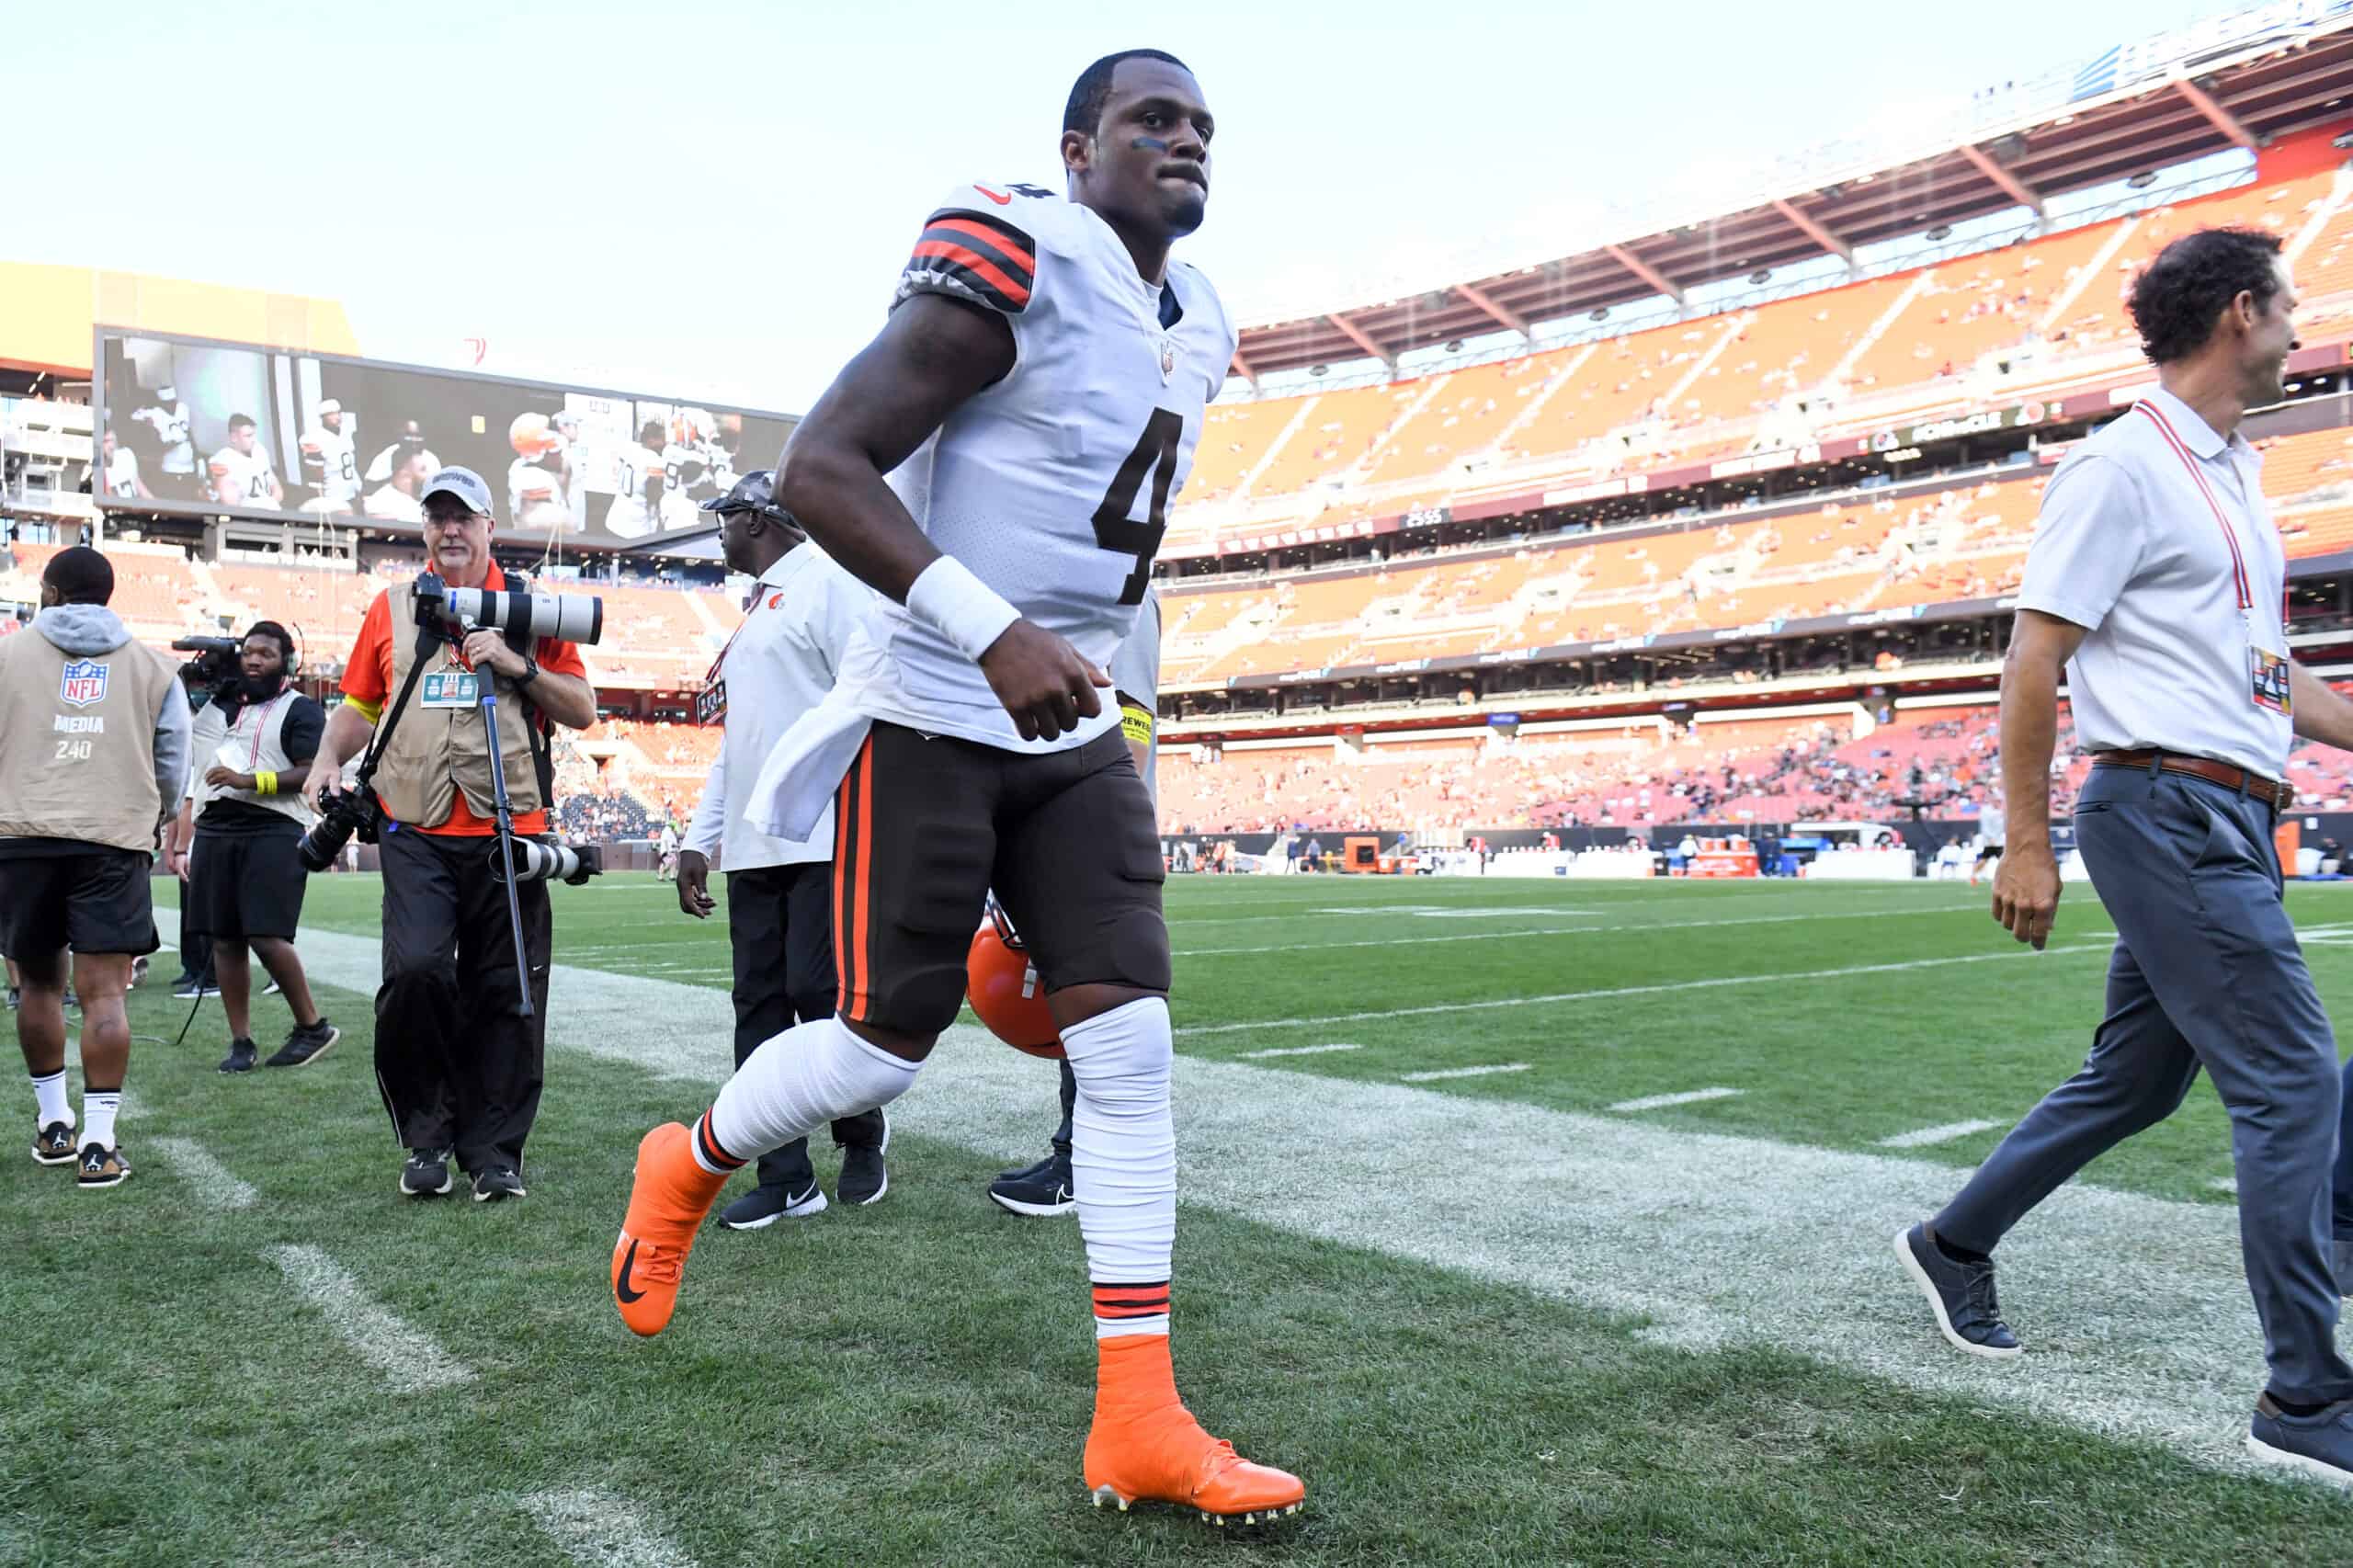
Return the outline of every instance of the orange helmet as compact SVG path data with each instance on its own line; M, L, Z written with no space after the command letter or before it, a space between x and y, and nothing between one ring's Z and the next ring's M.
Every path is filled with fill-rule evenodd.
M548 415L535 411L527 411L517 415L510 425L510 443L517 455L528 460L540 458L556 449L562 439L551 428Z
M1001 1040L1026 1053L1059 1060L1065 1054L1039 975L1006 915L992 895L988 903L988 917L975 934L968 953L968 999L975 1014Z

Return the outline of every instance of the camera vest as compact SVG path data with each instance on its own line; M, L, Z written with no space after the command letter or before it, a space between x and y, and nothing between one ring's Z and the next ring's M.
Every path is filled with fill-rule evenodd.
M427 707L427 690L437 675L465 676L455 648L445 642L437 645L377 767L372 783L388 814L403 824L427 829L447 824L460 790L474 815L488 821L495 812L488 741L478 705ZM512 811L518 816L544 806L534 764L526 700L509 681L496 681L499 747ZM415 592L412 582L387 589L392 653L391 696L396 698L416 662ZM486 665L477 673L483 679L494 679Z
M199 714L194 727L190 774L199 826L203 808L221 799L233 801L277 812L306 830L313 819L298 790L283 789L277 794L264 795L256 790L218 788L202 783L203 775L218 763L245 774L283 773L296 766L284 750L283 733L288 719L302 697L290 682L274 697L240 706L234 722L222 727L217 708L209 707Z
M164 807L154 775L154 730L176 681L176 668L166 657L132 641L94 656L68 653L31 628L0 641L0 837L57 838L153 853Z

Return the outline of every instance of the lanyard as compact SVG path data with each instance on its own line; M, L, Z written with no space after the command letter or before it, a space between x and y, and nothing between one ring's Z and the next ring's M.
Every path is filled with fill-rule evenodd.
M2139 411L2147 414L2158 428L2164 439L2188 472L2213 515L2229 545L2238 607L2244 614L2251 614L2253 603L2247 574L2235 531L2214 495L2201 470L2163 412L2145 399L2135 405ZM2282 607L2283 631L2287 618L2286 588L2283 582Z
M762 600L774 597L779 590L776 585L756 580L753 599L745 615L707 672L703 685L707 687L718 679L733 642L762 606Z

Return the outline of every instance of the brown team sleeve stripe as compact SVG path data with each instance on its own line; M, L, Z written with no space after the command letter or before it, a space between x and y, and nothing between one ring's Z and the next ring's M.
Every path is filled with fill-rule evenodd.
M948 275L991 303L1014 313L1025 308L1034 289L1036 278L1035 244L1026 233L990 215L957 210L945 210L930 217L915 248L909 269Z
M718 1143L710 1128L710 1117L707 1111L696 1123L695 1131L704 1154L711 1163L728 1170L739 1168L747 1162L730 1154Z

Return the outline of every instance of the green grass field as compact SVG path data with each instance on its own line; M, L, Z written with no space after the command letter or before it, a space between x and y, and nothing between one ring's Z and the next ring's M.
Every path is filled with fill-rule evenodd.
M699 1109L729 1064L724 929L686 920L666 886L621 876L558 890L548 1085L521 1204L407 1203L369 1064L375 885L356 877L314 885L303 952L344 1041L313 1068L223 1078L218 1003L171 1049L188 1005L142 990L123 1139L136 1178L94 1194L17 1154L0 1166L11 1244L0 1297L14 1352L0 1369L0 1562L318 1564L1275 1562L1300 1563L2345 1562L2353 1551L2353 1498L2245 1469L2236 1445L2263 1368L2236 1252L2226 1120L2209 1089L2031 1217L2005 1248L2004 1302L2030 1355L1996 1367L1944 1347L1888 1249L2081 1056L2097 1017L2108 925L2086 889L2071 892L2051 951L2015 949L1967 887L1194 878L1172 883L1181 1161L1176 1357L1188 1399L1218 1433L1308 1478L1308 1510L1287 1528L1227 1535L1170 1512L1097 1513L1077 1480L1093 1363L1076 1222L1012 1219L982 1196L992 1172L1040 1153L1055 1112L1051 1068L959 1029L898 1108L884 1202L700 1242L670 1332L639 1343L616 1320L604 1277L639 1134ZM2353 888L2290 891L2325 997L2353 995ZM289 1024L275 997L256 1005L265 1055Z

